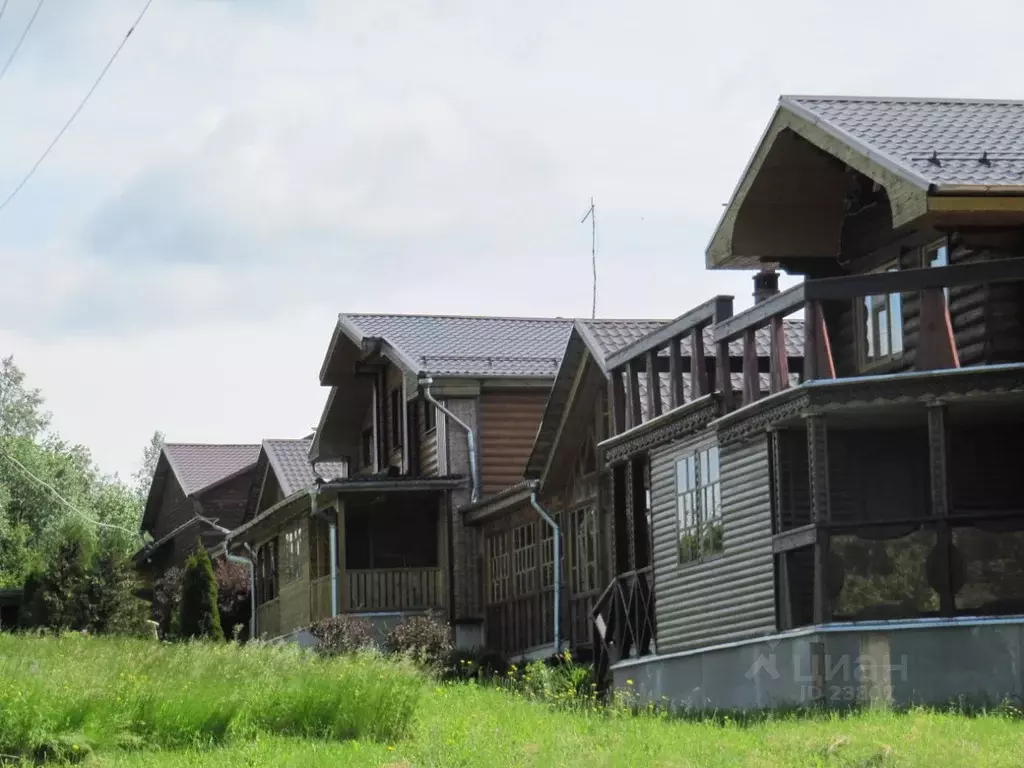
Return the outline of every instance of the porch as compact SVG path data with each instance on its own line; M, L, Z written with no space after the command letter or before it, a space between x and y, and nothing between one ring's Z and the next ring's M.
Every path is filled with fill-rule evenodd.
M336 613L352 613L372 616L446 610L448 603L446 506L446 494L424 493L324 495L311 508L308 498L298 500L288 522L278 522L277 533L257 546L256 572L257 634L269 638L289 635Z

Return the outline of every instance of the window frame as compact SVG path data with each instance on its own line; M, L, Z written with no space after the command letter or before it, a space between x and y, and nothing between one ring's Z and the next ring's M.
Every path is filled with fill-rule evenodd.
M511 553L512 597L530 596L537 591L537 566L538 532L536 523L527 523L511 528Z
M867 370L890 366L903 357L906 343L904 302L903 291L893 293L864 296L854 301L857 326L857 352L858 362L861 370ZM884 312L887 319L888 332L885 338L888 349L887 353L868 356L872 346L881 346L882 338L880 325L872 323L869 331L869 322ZM895 259L887 262L872 270L872 274L900 271L900 259ZM894 297L898 297L899 324L894 326ZM895 329L899 332L899 349L894 348ZM877 335L871 332L877 330Z
M921 257L921 266L925 268L948 266L951 264L950 257L949 237L942 237L928 243L920 248ZM950 305L951 293L950 285L943 288L947 307ZM944 253L944 263L934 263L936 258L929 258L931 254L937 254L941 252Z
M598 553L597 516L596 507L592 502L574 506L569 514L572 526L573 551L570 572L570 588L574 596L598 591Z
M510 557L511 541L509 532L503 531L486 537L487 547L487 595L489 604L498 604L508 601L511 597L511 578Z
M676 557L678 566L686 567L711 561L726 554L726 541L721 486L721 452L717 441L707 441L693 447L684 454L676 457L674 463L675 516L676 524ZM705 528L705 506L710 506L712 519L716 521L719 532L717 542L706 545L714 537L706 535ZM683 535L693 536L696 544L696 552L687 558L683 556ZM685 488L680 487L680 465L691 462L692 472L685 473L691 478L692 484ZM689 525L683 521L686 515L684 500L691 500L689 513L693 521ZM704 464L708 465L708 476L705 480Z

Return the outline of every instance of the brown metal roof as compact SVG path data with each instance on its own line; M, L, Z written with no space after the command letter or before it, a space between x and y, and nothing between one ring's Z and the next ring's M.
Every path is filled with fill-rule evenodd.
M317 475L324 480L332 480L346 476L347 470L345 462L317 462L315 469L308 456L313 439L282 439L264 440L262 446L267 455L269 463L273 469L284 496L288 496L299 490L313 485Z
M192 495L224 481L240 473L255 463L259 454L260 446L253 444L206 444L168 443L163 446L163 452L185 494Z

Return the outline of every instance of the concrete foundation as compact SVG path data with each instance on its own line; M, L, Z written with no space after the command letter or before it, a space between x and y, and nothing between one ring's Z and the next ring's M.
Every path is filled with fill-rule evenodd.
M746 710L819 705L835 708L866 706L942 705L954 702L970 705L995 705L1007 700L1021 704L1024 694L1024 617L902 621L826 625L685 652L624 661L612 667L615 689L635 691L642 700L695 709Z

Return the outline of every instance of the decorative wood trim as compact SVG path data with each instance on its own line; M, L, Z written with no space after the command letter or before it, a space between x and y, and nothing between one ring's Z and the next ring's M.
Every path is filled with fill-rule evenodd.
M601 447L606 464L614 464L627 460L632 456L689 435L707 427L722 412L719 397L715 395L688 404L662 416L659 421L643 425L641 429L609 444Z
M829 543L826 527L830 519L830 501L827 437L827 429L824 416L816 412L805 414L808 448L808 457L812 521L815 525L814 550L814 624L823 624L831 619L831 609L828 583Z

